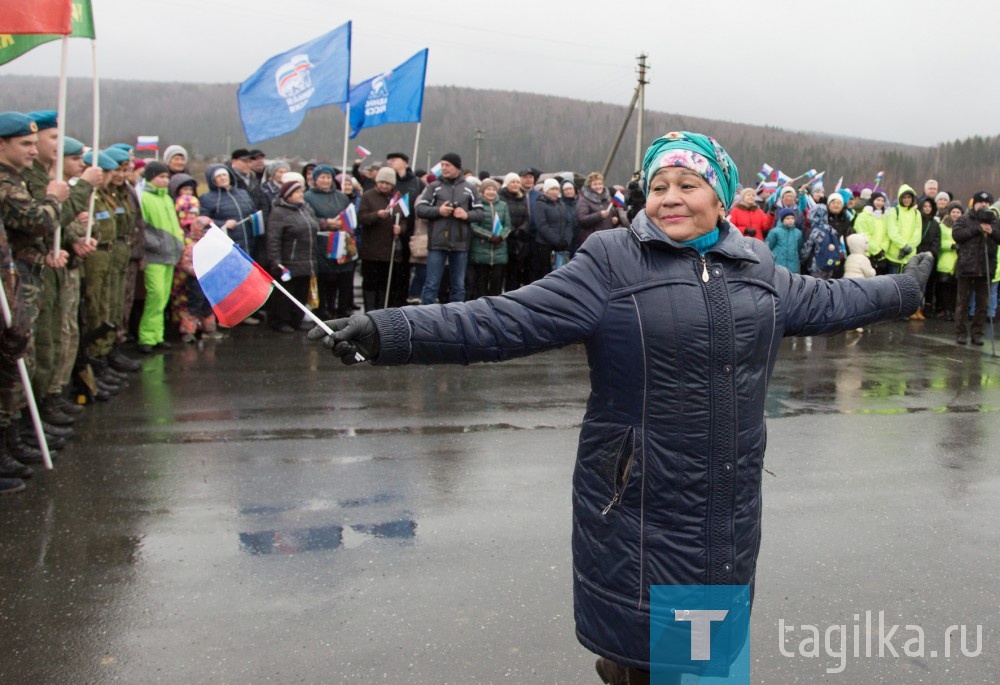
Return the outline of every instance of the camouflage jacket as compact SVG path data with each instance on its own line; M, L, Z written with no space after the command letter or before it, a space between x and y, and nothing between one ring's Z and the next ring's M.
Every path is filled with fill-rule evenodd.
M5 164L0 164L0 217L5 227L14 258L30 264L43 265L47 249L46 241L51 241L60 217L60 205L54 196L47 196L40 202L35 200L28 191L22 176L17 169Z

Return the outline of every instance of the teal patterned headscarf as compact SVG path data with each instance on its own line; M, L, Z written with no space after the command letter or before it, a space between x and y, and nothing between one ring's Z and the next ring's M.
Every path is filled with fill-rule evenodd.
M732 207L739 181L738 170L733 160L715 139L702 134L683 131L669 133L653 142L647 150L642 163L642 178L644 192L648 195L650 180L663 167L682 167L692 170L704 178L714 190L725 208Z

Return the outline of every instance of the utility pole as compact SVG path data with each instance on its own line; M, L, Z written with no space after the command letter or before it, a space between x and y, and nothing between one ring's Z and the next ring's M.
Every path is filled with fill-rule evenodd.
M644 105L644 86L647 82L645 78L647 66L645 62L647 55L639 55L638 82L630 102L627 108L624 120L619 130L614 143L605 163L603 171L603 175L607 177L622 140L626 129L637 103L639 104L638 126L636 148L636 162L633 170L641 169L642 156Z
M648 82L646 79L646 71L647 67L646 62L647 55L643 53L639 55L638 82L637 88L638 98L637 134L635 153L635 163L633 170L641 169L644 139L643 131L644 125L644 94L645 86Z
M481 142L485 139L484 132L480 129L476 128L475 131L475 162L474 173L478 176L480 169L480 148Z
M432 155L434 151L432 149L428 148L426 153L427 157L427 161L426 166L427 171L430 171L431 167L431 161Z

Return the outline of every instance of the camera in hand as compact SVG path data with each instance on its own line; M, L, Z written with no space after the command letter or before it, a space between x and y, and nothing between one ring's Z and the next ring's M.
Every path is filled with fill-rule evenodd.
M996 216L990 209L984 208L970 210L970 216L975 220L981 223L992 223L996 220Z

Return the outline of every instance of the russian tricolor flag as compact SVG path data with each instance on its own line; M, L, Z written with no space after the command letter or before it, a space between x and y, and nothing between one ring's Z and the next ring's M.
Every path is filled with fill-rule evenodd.
M365 158L371 155L371 151L360 145L356 145L355 151L363 158Z
M493 220L492 233L495 237L501 235L503 228L502 222L498 214L494 214Z
M356 229L358 224L356 211L353 204L349 204L339 215L343 226L346 230L354 231Z
M329 234L327 245L327 258L338 260L346 255L346 234L342 231L334 231Z
M625 197L623 193L619 190L612 196L611 200L614 205L620 208L625 208Z
M217 226L213 224L193 247L193 265L197 279L219 322L223 325L231 327L237 325L257 310L267 301L272 289L272 277L244 252Z
M154 151L158 150L159 144L158 146L159 141L158 136L145 136L139 135L137 138L136 150L147 151Z

